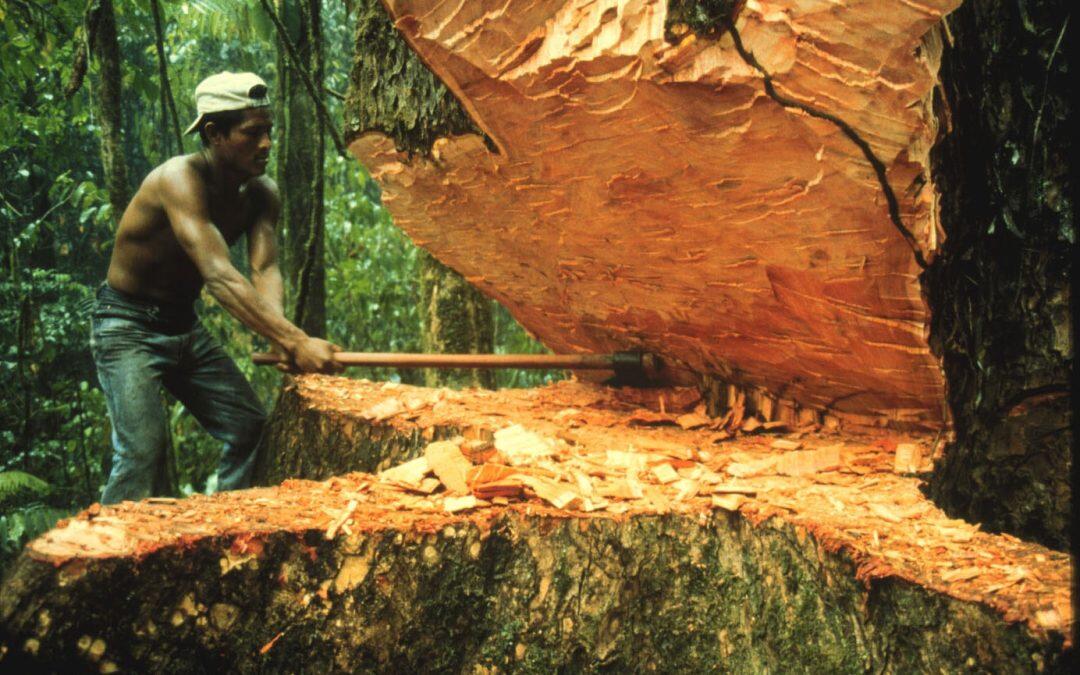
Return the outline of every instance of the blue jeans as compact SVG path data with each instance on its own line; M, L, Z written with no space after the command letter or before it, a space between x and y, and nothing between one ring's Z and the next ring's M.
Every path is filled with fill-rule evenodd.
M229 357L200 324L191 305L170 305L133 298L104 285L98 293L92 320L91 349L112 422L113 465L100 502L108 504L151 497L156 467L166 458L168 413L161 399L161 387L173 394L213 437L225 444L218 470L218 490L242 489L250 484L256 449L265 421L265 411L248 382Z

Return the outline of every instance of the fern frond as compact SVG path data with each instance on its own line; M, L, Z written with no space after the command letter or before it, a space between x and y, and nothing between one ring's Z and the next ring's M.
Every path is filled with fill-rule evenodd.
M18 471L2 471L0 475L0 507L9 508L45 498L52 490L50 484L43 480L26 472Z

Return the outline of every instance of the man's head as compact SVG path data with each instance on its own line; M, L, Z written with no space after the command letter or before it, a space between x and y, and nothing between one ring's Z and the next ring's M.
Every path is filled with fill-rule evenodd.
M265 81L252 73L237 73L223 72L204 79L196 89L195 97L199 116L188 129L187 133L198 131L203 146L210 149L217 157L237 169L252 175L259 175L265 172L271 144L272 119Z

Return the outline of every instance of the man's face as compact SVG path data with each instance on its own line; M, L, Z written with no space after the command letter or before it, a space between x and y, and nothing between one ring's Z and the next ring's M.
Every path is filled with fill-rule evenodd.
M265 172L269 158L273 125L272 115L269 108L245 109L243 120L231 128L228 134L215 136L214 146L217 154L237 170L255 176L261 175Z

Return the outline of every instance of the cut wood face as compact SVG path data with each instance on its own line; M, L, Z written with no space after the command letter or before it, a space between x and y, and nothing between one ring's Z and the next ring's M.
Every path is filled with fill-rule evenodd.
M407 157L383 134L358 136L350 148L380 184L396 223L421 245L507 307L522 324L558 353L643 348L684 369L757 386L805 405L939 424L943 398L943 373L926 344L928 309L920 294L920 260L931 256L939 241L927 156L937 130L930 106L940 48L938 23L960 0L929 0L920 3L795 1L746 3L735 24L742 51L730 32L707 38L684 31L677 45L665 40L666 3L646 0L568 0L443 3L432 0L389 0L385 3L406 40L455 95L498 150L493 153L477 135L437 140L429 157ZM892 215L882 178L897 201Z

